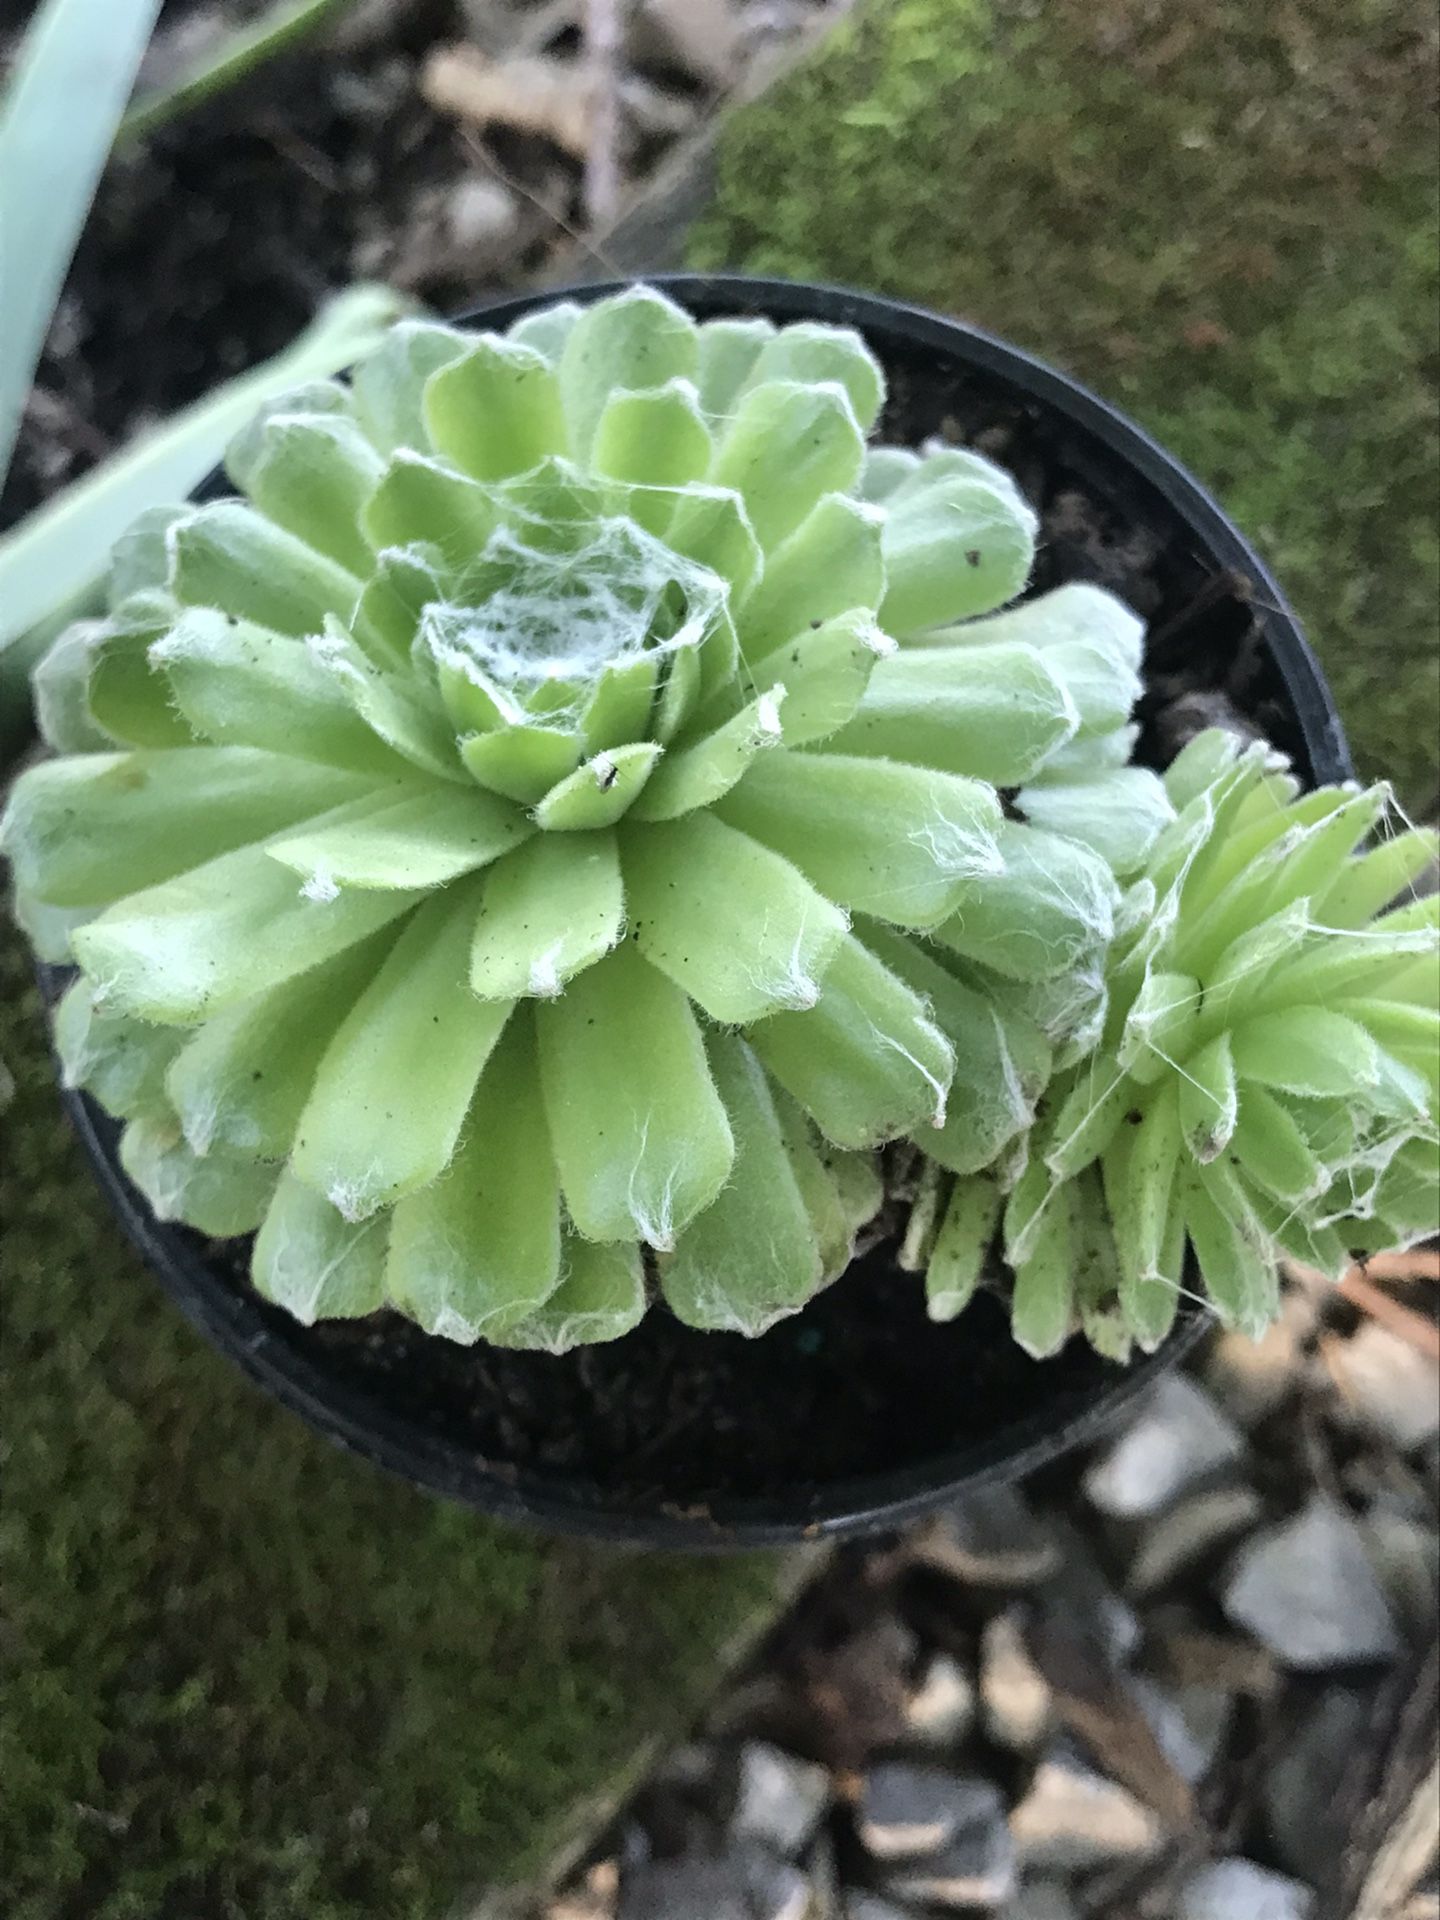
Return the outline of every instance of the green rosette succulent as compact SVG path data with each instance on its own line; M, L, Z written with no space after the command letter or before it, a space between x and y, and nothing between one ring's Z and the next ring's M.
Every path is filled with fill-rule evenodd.
M1165 1338L1187 1282L1187 1247L1193 1250L1208 1302L1223 1322L1258 1335L1279 1311L1277 1259L1285 1254L1336 1278L1353 1259L1433 1234L1440 1216L1440 942L1436 897L1407 897L1437 854L1433 831L1403 830L1360 850L1390 820L1390 789L1332 786L1305 793L1271 749L1210 731L1183 751L1165 778L1178 817L1159 834L1123 901L1105 967L1108 1004L1099 1043L1054 1080L1014 1165L961 1181L911 1232L925 1246L932 1313L947 1318L972 1295L998 1227L1014 1280L1013 1323L1018 1340L1037 1356L1055 1351L1079 1323L1097 1347L1117 1358Z
M221 1237L254 1231L255 1285L304 1321L394 1306L437 1334L559 1349L633 1326L654 1283L684 1321L756 1333L840 1271L883 1194L872 1149L912 1133L962 1171L1024 1133L1046 1080L1099 1020L1118 890L1112 872L1141 860L1168 807L1151 777L1126 768L1139 624L1103 594L1071 588L1002 614L1028 581L1037 522L1008 477L973 453L865 448L884 385L859 337L838 328L692 320L661 295L639 288L587 308L556 305L495 336L406 322L344 383L310 385L267 409L229 451L228 474L243 496L146 516L115 550L108 615L66 633L37 675L38 712L55 757L20 778L3 819L21 917L45 953L79 965L56 1022L65 1075L125 1121L121 1159L158 1214Z

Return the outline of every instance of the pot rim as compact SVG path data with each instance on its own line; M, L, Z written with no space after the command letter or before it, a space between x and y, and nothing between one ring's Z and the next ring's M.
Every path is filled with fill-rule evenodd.
M281 1336L294 1324L257 1295L219 1281L186 1231L158 1221L119 1168L118 1125L83 1092L66 1089L61 1097L109 1202L147 1265L193 1326L278 1401L341 1446L423 1488L499 1518L555 1533L615 1544L698 1551L780 1547L895 1527L987 1483L1021 1477L1100 1434L1156 1378L1196 1344L1210 1321L1203 1308L1187 1306L1161 1348L1089 1389L1070 1389L1071 1408L1044 1406L970 1445L900 1468L830 1482L799 1497L747 1496L692 1509L669 1501L614 1498L600 1484L494 1461L384 1409L372 1396L334 1378ZM984 370L1041 402L1118 457L1190 528L1206 561L1241 574L1257 589L1253 609L1318 782L1349 778L1352 770L1344 733L1323 675L1292 611L1268 568L1203 487L1139 426L1068 376L978 328L902 302L841 287L742 275L669 272L550 288L489 302L457 316L457 325L503 328L527 312L569 298L586 304L638 283L665 290L700 318L754 314L782 321L806 319L853 326L872 341L936 352ZM60 970L40 969L46 1001L57 997Z

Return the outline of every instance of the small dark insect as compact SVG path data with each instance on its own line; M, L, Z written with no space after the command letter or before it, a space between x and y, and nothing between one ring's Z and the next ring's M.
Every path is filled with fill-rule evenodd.
M980 567L982 556L979 549L970 549L966 551L965 557L967 562L972 568Z
M605 792L611 789L618 777L618 768L612 761L597 767L597 779L600 791Z

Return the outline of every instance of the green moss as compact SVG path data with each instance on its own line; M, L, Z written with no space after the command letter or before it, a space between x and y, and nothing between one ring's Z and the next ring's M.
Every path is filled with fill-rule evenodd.
M1434 516L1437 172L1430 9L1425 0L1318 0L1306 8L1254 6L1247 0L1044 0L873 0L802 69L733 118L721 142L719 201L691 241L691 262L851 282L961 313L1072 370L1135 415L1207 481L1271 559L1306 623L1333 683L1363 771L1393 775L1412 806L1435 797L1436 624L1440 555Z
M7 1452L0 1540L6 1601L1 1854L8 1920L436 1920L463 1891L520 1874L545 1852L582 1798L614 1791L648 1746L695 1712L734 1636L768 1618L783 1579L774 1557L688 1563L554 1546L433 1502L319 1439L204 1346L122 1244L59 1110L26 963L12 937L0 957L0 1054L17 1077L17 1100L0 1121Z

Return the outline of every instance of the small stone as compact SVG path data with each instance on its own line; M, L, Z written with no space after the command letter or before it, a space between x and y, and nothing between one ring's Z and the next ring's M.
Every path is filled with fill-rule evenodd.
M1133 1683L1138 1702L1167 1759L1187 1784L1194 1786L1212 1770L1234 1718L1235 1696L1219 1688L1190 1686L1168 1691L1142 1677Z
M887 1760L872 1767L865 1777L856 1818L860 1841L874 1859L887 1861L935 1855L963 1830L986 1816L994 1790L988 1782L966 1779L937 1766Z
M648 1862L622 1876L617 1920L676 1920L677 1915L704 1915L707 1920L754 1920L743 1866L731 1857L716 1858L683 1856L672 1859Z
M1435 1634L1440 1610L1440 1595L1436 1586L1440 1579L1434 1523L1422 1524L1406 1514L1374 1508L1360 1524L1366 1550L1390 1602L1394 1615L1408 1638L1416 1644L1428 1644Z
M826 1768L794 1757L767 1742L749 1741L740 1751L737 1801L731 1826L736 1838L763 1843L782 1856L793 1857L799 1854L811 1839L831 1798L831 1780Z
M1240 1432L1198 1385L1182 1374L1167 1376L1156 1385L1138 1419L1085 1474L1084 1488L1093 1505L1111 1519L1141 1518L1158 1512L1198 1481L1234 1464L1245 1448Z
M1318 1493L1296 1518L1254 1537L1238 1554L1222 1597L1227 1616L1269 1648L1283 1665L1294 1670L1317 1670L1393 1660L1402 1649L1387 1600L1352 1517L1327 1497Z
M1332 1336L1323 1341L1321 1349L1329 1374L1347 1406L1364 1425L1406 1452L1423 1445L1440 1431L1440 1370L1435 1360L1372 1319L1365 1320L1350 1338Z
M743 1879L753 1920L812 1920L812 1891L808 1876L791 1862L779 1861L757 1848L743 1866Z
M980 1689L986 1728L992 1739L1015 1752L1029 1752L1038 1745L1051 1724L1053 1705L1052 1690L1029 1653L1018 1621L1013 1614L1002 1614L987 1623L982 1640Z
M1143 1857L1153 1851L1164 1837L1157 1818L1124 1788L1087 1767L1067 1749L1059 1749L1041 1763L1022 1802L1012 1811L1010 1823L1022 1867L1046 1872L1075 1873Z
M1232 1329L1222 1332L1211 1347L1205 1370L1205 1387L1223 1411L1249 1430L1273 1412L1298 1384L1305 1369L1304 1350L1318 1323L1325 1295L1332 1290L1327 1283L1324 1291L1306 1277L1289 1275L1283 1285L1279 1316L1257 1340Z
M1259 1495L1248 1485L1214 1488L1183 1499L1148 1525L1132 1559L1127 1582L1130 1593L1142 1599L1155 1594L1258 1523L1264 1510Z
M1005 1920L1079 1920L1078 1908L1061 1882L1038 1880L1024 1884L1005 1913Z
M1175 1920L1308 1920L1314 1909L1314 1895L1306 1886L1239 1858L1229 1858L1206 1865L1180 1888Z
M988 1788L987 1805L941 1852L922 1862L911 1863L890 1877L888 1887L902 1898L949 1910L953 1909L997 1906L1009 1900L1015 1889L1017 1877L1015 1844L1006 1822L1002 1797L991 1783L975 1782L974 1786Z
M878 1894L864 1890L852 1890L847 1894L844 1912L845 1920L914 1920L913 1910L907 1910Z
M916 1561L972 1586L1032 1587L1057 1572L1061 1558L1058 1544L1016 1489L981 1489L939 1514L916 1539L911 1550Z
M500 181L482 176L470 176L459 181L448 193L445 211L447 227L456 247L470 257L489 259L502 256L520 226L520 210L514 195Z
M1320 1695L1265 1773L1264 1794L1268 1835L1281 1862L1293 1871L1314 1879L1320 1866L1321 1836L1338 1836L1333 1808L1351 1755L1372 1710L1372 1702L1360 1691L1331 1684Z
M918 1689L908 1701L905 1711L907 1726L914 1739L927 1748L943 1750L952 1748L962 1741L973 1724L976 1705L976 1691L971 1677L951 1656L941 1653L932 1658Z

